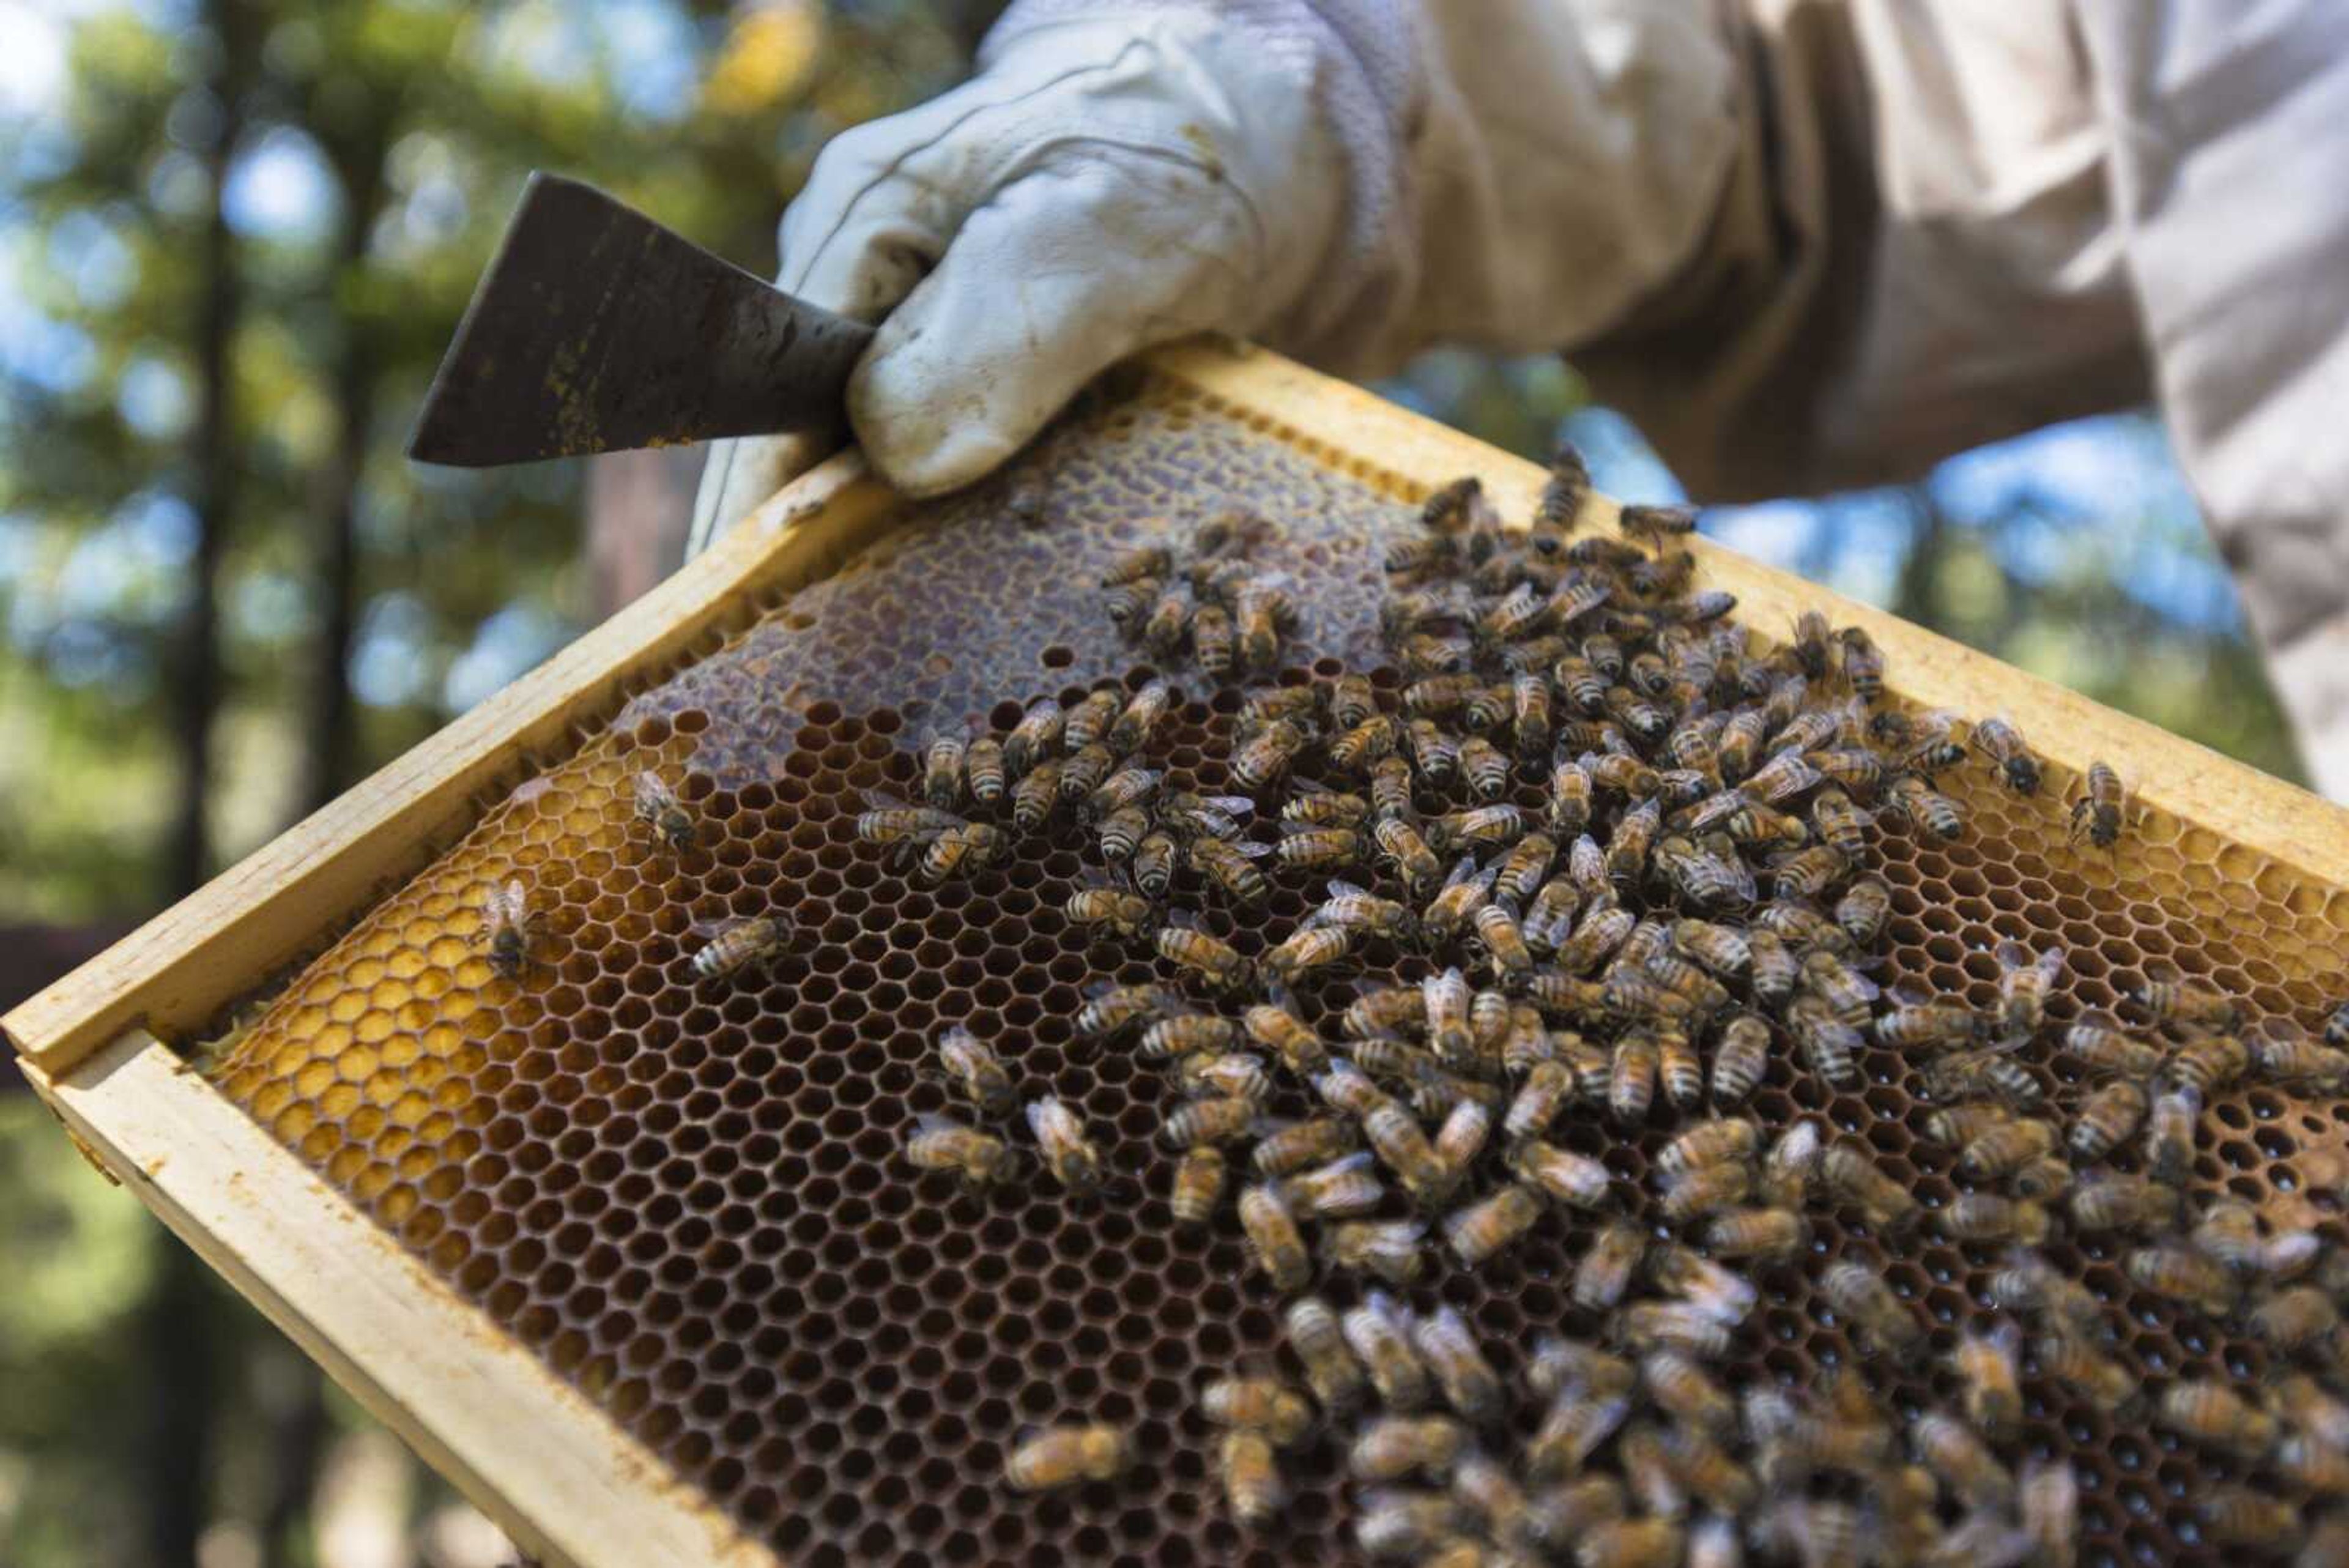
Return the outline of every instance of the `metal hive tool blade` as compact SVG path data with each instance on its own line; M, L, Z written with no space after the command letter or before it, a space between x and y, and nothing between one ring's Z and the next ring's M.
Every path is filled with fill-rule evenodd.
M408 450L411 459L438 464L479 467L733 436L840 428L846 379L874 329L793 298L589 186L544 172L533 174L497 254L483 275L429 392Z

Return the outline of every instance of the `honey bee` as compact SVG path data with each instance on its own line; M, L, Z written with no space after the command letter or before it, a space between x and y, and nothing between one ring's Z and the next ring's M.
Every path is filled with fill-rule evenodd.
M693 846L697 835L693 820L681 803L677 794L658 774L647 769L636 774L633 786L633 808L635 819L647 826L670 850L680 853ZM956 753L958 765L959 750Z
M1257 1173L1268 1178L1282 1178L1311 1166L1339 1159L1357 1147L1359 1140L1352 1123L1336 1118L1324 1117L1269 1127L1251 1149L1251 1161Z
M1204 836L1192 840L1187 846L1188 862L1226 897L1243 905L1261 905L1270 894L1270 883L1256 862L1272 852L1269 846L1249 840L1230 841Z
M1254 979L1255 966L1227 943L1197 927L1186 911L1169 911L1167 923L1153 932L1153 947L1159 956L1217 991L1235 992L1246 988Z
M1040 760L1019 777L1011 791L1014 826L1023 833L1038 833L1050 820L1057 805L1062 763L1060 759L1048 757Z
M1061 781L1062 800L1082 799L1086 815L1095 820L1113 813L1141 805L1156 793L1164 775L1157 770L1131 766L1120 769L1086 793L1078 793L1084 780L1077 774L1072 758L1065 766Z
M1978 1242L2015 1241L2035 1246L2046 1239L2050 1220L2044 1207L2035 1201L2008 1198L1996 1193L1974 1192L1960 1195L1938 1213L1937 1218L1941 1231L1955 1240Z
M1783 857L1773 867L1773 888L1775 896L1781 900L1816 898L1829 891L1849 873L1851 864L1831 846L1823 844Z
M1109 619L1127 639L1132 640L1141 638L1146 618L1166 591L1166 578L1155 576L1140 577L1113 587L1107 593L1106 605Z
M1140 807L1131 807L1111 813L1100 820L1097 843L1104 859L1112 863L1129 862L1136 857L1143 842L1152 836L1152 818L1147 811Z
M1812 1178L1816 1175L1822 1159L1823 1141L1818 1124L1806 1118L1788 1125L1772 1144L1764 1160L1761 1190L1766 1201L1782 1208L1799 1209L1806 1201Z
M1819 1176L1840 1199L1861 1211L1870 1224L1885 1230L1899 1230L1912 1222L1918 1210L1917 1199L1909 1190L1883 1172L1862 1148L1854 1144L1839 1142L1826 1147L1819 1156L1817 1168Z
M1477 941L1485 951L1495 975L1506 981L1530 974L1536 963L1513 908L1506 902L1488 901L1474 911L1473 923Z
M2170 1058L2164 1072L2168 1085L2191 1089L2203 1097L2235 1082L2248 1071L2251 1061L2249 1049L2242 1040L2231 1034L2204 1034L2186 1042Z
M1372 829L1372 838L1388 864L1415 897L1422 897L1444 876L1443 867L1428 842L1412 824L1401 815L1380 818Z
M2179 1085L2155 1096L2146 1125L2146 1169L2154 1179L2173 1186L2181 1185L2190 1169L2194 1152L2196 1130L2201 1109L2201 1096L2189 1086Z
M1227 1507L1234 1521L1249 1528L1259 1528L1272 1521L1288 1502L1288 1488L1279 1474L1272 1441L1266 1432L1253 1428L1239 1428L1224 1433L1218 1447L1219 1469Z
M1025 1116L1046 1167L1063 1189L1077 1197L1089 1197L1101 1186L1102 1162L1097 1147L1087 1138L1081 1118L1057 1096L1046 1096L1028 1103Z
M1883 655L1865 631L1856 627L1841 628L1836 638L1842 647L1844 677L1853 691L1862 701L1872 705L1882 694L1885 662Z
M2078 1483L2072 1467L2059 1460L2034 1457L2024 1461L2019 1482L2020 1518L2024 1531L2033 1542L2038 1568L2074 1568L2078 1538Z
M2238 1002L2214 989L2190 978L2165 960L2147 963L2145 981L2131 992L2131 998L2158 1022L2179 1023L2208 1030L2230 1031L2240 1026L2243 1020Z
M1117 1480L1133 1464L1134 1449L1131 1437L1120 1428L1105 1424L1051 1427L1024 1438L1006 1463L1006 1480L1016 1491L1033 1492L1059 1490L1086 1481L1105 1482Z
M1328 1049L1317 1033L1300 1018L1286 988L1276 983L1273 1001L1250 1006L1240 1022L1248 1040L1274 1053L1289 1071L1304 1076L1321 1070L1328 1059Z
M2137 1381L2124 1366L2095 1347L2078 1333L2049 1333L2035 1342L2031 1354L2040 1363L2038 1369L2102 1410L2117 1410L2137 1399Z
M1302 1218L1323 1219L1358 1218L1379 1206L1385 1193L1371 1167L1371 1155L1363 1150L1286 1179L1279 1189L1284 1200Z
M1671 1348L1704 1360L1720 1359L1729 1352L1731 1326L1716 1314L1691 1302L1640 1301L1623 1311L1619 1330L1625 1343L1639 1351Z
M2177 1221L2180 1197L2175 1190L2142 1176L2106 1172L2076 1187L2068 1197L2068 1210L2075 1228L2083 1231L2143 1231L2173 1226Z
M1159 1130L1160 1140L1172 1149L1185 1149L1204 1144L1226 1144L1249 1134L1257 1126L1259 1109L1257 1098L1244 1094L1193 1101L1177 1107L1162 1122Z
M1381 714L1373 714L1329 742L1327 750L1330 764L1344 774L1358 774L1396 752L1397 733L1393 721Z
M1129 754L1147 745L1171 706L1174 692L1167 681L1154 680L1142 686L1124 705L1109 732L1109 744L1121 755Z
M1488 649L1531 634L1544 616L1547 603L1529 581L1520 581L1501 598L1486 601L1475 618L1474 632L1478 645Z
M1958 1003L1907 1000L1913 992L1900 992L1903 1000L1874 1021L1875 1036L1880 1044L1907 1051L1926 1053L1960 1048L1985 1033L1986 1022L1970 1007Z
M2127 1272L2134 1282L2155 1293L2189 1304L2213 1315L2222 1315L2232 1309L2238 1293L2235 1279L2223 1265L2190 1248L2171 1243L2136 1249L2127 1256Z
M693 955L692 967L697 976L709 980L736 979L755 971L765 971L788 950L793 928L789 919L780 913L720 920L713 926L698 923L694 929L708 935L709 940Z
M1229 611L1219 604L1200 605L1193 614L1190 626L1195 660L1202 671L1217 680L1227 680L1237 672L1238 662L1237 629Z
M1400 1414L1420 1410L1429 1403L1433 1392L1430 1373L1411 1342L1406 1314L1390 1298L1376 1289L1367 1292L1362 1303L1342 1314L1340 1324L1346 1343L1366 1372L1386 1410Z
M1361 1364L1356 1358L1332 1309L1318 1296L1304 1296L1290 1303L1283 1317L1285 1334L1316 1400L1324 1411L1335 1413L1350 1408L1360 1398L1367 1379Z
M1233 753L1230 765L1233 777L1245 790L1265 789L1282 776L1309 742L1306 731L1286 720L1274 720L1255 732Z
M1978 1179L1993 1179L2010 1175L2051 1152L2056 1145L2056 1130L2047 1122L2033 1119L2017 1119L1989 1129L1961 1147L1957 1161L1960 1169Z
M1009 1115L1015 1093L1011 1076L996 1053L963 1024L950 1025L937 1042L939 1060L949 1079L981 1114L992 1117Z
M1504 1251L1524 1236L1544 1211L1541 1189L1521 1183L1513 1183L1496 1189L1489 1196L1444 1218L1443 1227L1447 1243L1462 1263L1474 1268Z
M2004 785L2013 793L2027 796L2035 794L2041 784L2041 769L2037 759L2013 723L2000 716L1976 722L1971 738L1974 747L1996 768Z
M2192 1231L2191 1239L2195 1246L2207 1256L2234 1271L2247 1272L2255 1268L2262 1250L2257 1214L2249 1204L2234 1199L2218 1199L2206 1206Z
M2272 1447L2278 1431L2273 1416L2245 1400L2224 1383L2205 1379L2175 1382L2164 1390L2153 1409L2157 1424L2198 1442L2232 1451L2246 1459L2257 1459Z
M1150 900L1110 884L1102 883L1080 888L1068 898L1063 909L1071 922L1079 926L1104 928L1127 938L1138 937L1146 929L1155 911Z
M1591 1311L1611 1310L1622 1301L1647 1245L1647 1239L1639 1227L1627 1220L1619 1220L1600 1230L1577 1268L1570 1293L1578 1305Z
M1334 791L1319 785L1303 785L1295 790L1284 803L1280 813L1281 820L1315 827L1359 827L1371 815L1371 804L1359 794Z
M1784 1208L1744 1208L1728 1210L1713 1216L1704 1232L1705 1246L1716 1255L1724 1258L1775 1260L1790 1257L1808 1248L1810 1237L1808 1224L1798 1212Z
M1362 1117L1361 1136L1381 1162L1414 1198L1423 1202L1438 1199L1451 1189L1454 1177L1410 1112L1382 1096Z
M1170 1196L1170 1206L1176 1223L1188 1227L1203 1227L1212 1222L1227 1183L1228 1167L1223 1153L1212 1144L1196 1144L1186 1150L1174 1173Z
M1805 992L1789 1002L1785 1017L1786 1026L1806 1056L1813 1072L1831 1085L1847 1088L1860 1082L1857 1057L1864 1044L1857 1031L1837 1015L1830 1003L1814 992Z
M1549 748L1553 732L1550 687L1547 679L1539 673L1521 671L1511 680L1512 711L1509 722L1519 757L1530 760L1537 759Z
M1492 1129L1493 1113L1486 1106L1474 1099L1462 1099L1450 1109L1431 1145L1438 1158L1456 1177L1464 1175L1485 1148Z
M1283 823L1284 835L1278 846L1278 855L1283 865L1300 869L1328 869L1350 865L1361 857L1364 841L1354 830L1347 828L1321 828Z
M1754 1179L1751 1168L1742 1163L1725 1162L1690 1168L1665 1180L1660 1210L1667 1222L1677 1225L1706 1217L1742 1202L1752 1191Z
M1431 1314L1414 1319L1410 1326L1413 1346L1445 1402L1458 1417L1476 1427L1492 1427L1506 1413L1506 1397L1500 1378L1482 1351L1469 1325L1455 1308L1446 1303Z
M2056 1269L2038 1253L2019 1249L1992 1277L1990 1294L1994 1303L2009 1311L2045 1314L2075 1336L2098 1332L2101 1321L2101 1308L2095 1296L2085 1285Z
M1378 1559L1414 1559L1444 1568L1467 1568L1467 1564L1445 1560L1467 1522L1466 1515L1449 1495L1441 1492L1413 1491L1390 1488L1371 1490L1358 1499L1354 1528L1355 1542L1365 1555Z
M973 740L966 749L965 770L969 791L975 802L991 807L1000 804L1006 794L1008 769L1002 744L988 735Z
M1065 721L1065 713L1057 701L1045 697L1030 707L1004 742L1003 753L1006 766L1013 775L1024 775L1040 761L1051 754L1061 744Z
M1882 1348L1892 1351L1906 1351L1923 1338L1923 1332L1909 1310L1880 1277L1865 1265L1851 1261L1831 1264L1821 1280L1821 1287L1829 1303L1841 1314L1848 1318Z
M1254 802L1247 796L1203 796L1191 792L1178 792L1163 797L1158 805L1166 826L1187 836L1206 836L1226 840L1237 839L1245 830L1245 819L1254 812Z
M1652 1106L1661 1054L1653 1035L1635 1031L1619 1038L1613 1050L1608 1083L1607 1102L1609 1116L1621 1126L1636 1126L1645 1122Z
M1112 587L1129 584L1144 578L1167 576L1173 569L1172 552L1164 545L1144 545L1133 548L1115 557L1104 571L1100 580L1102 587Z
M2070 834L2075 841L2084 832L2095 848L2108 850L2114 848L2123 829L2127 807L2127 791L2117 772L2103 761L2093 761L2086 773L2082 794L2073 803L2070 812Z
M2137 1084L2123 1079L2110 1083L2096 1090L2082 1104L2068 1136L2068 1149L2082 1161L2096 1161L2128 1139L2143 1123L2148 1108L2148 1096Z
M1559 969L1570 975L1587 974L1618 952L1639 924L1637 917L1613 901L1612 895L1606 895L1588 907L1573 931L1557 946L1555 956Z
M525 884L518 877L492 886L483 900L490 966L502 979L517 979L533 962L532 951L544 929L543 917L531 907ZM745 953L738 962L704 961L708 948L695 957L695 971L708 978L726 973L749 963L754 955Z
M962 816L930 806L913 806L883 791L873 789L865 791L863 798L867 808L855 818L858 838L867 843L901 848L927 841L948 831L967 826Z
M1111 1039L1128 1029L1167 1013L1179 1005L1179 998L1164 988L1154 984L1122 985L1105 980L1088 989L1086 1004L1076 1015L1075 1029L1081 1037L1098 1040Z
M1292 934L1265 954L1262 961L1263 971L1273 979L1291 986L1310 973L1345 961L1353 952L1354 933L1350 929L1333 925L1300 925ZM1245 985L1245 972L1234 985Z
M1764 1020L1751 1013L1737 1013L1725 1020L1714 1043L1710 1089L1712 1101L1716 1110L1731 1108L1743 1104L1754 1092L1767 1070L1771 1044L1770 1027Z
M1313 1407L1297 1392L1276 1378L1265 1376L1228 1376L1211 1383L1201 1392L1200 1412L1208 1420L1217 1425L1259 1431L1277 1447L1290 1448L1305 1437L1314 1424Z
M1293 1212L1275 1187L1262 1184L1247 1187L1239 1197L1238 1210L1241 1225L1254 1260L1278 1290L1287 1293L1302 1289L1311 1280L1311 1261Z
M1889 923L1892 909L1891 889L1881 879L1871 876L1856 880L1835 907L1834 919L1856 946L1865 949L1875 946Z
M1942 1056L1930 1064L1923 1075L1927 1093L1938 1099L1955 1101L1980 1095L1994 1095L2015 1106L2035 1106L2044 1101L2046 1090L2028 1067L2015 1061L2005 1047L1994 1046Z
M1585 753L1578 761L1597 788L1634 800L1646 801L1657 795L1662 788L1661 775L1634 756L1610 752L1603 753Z
M949 1172L975 1189L986 1189L1009 1179L1016 1166L1015 1153L1003 1139L934 1114L923 1114L904 1148L909 1164L918 1170Z
M2264 1297L2247 1314L2245 1321L2252 1333L2274 1349L2287 1354L2336 1338L2341 1317L2329 1294L2318 1285L2299 1285ZM2349 1455L2344 1455L2340 1473L2349 1480Z
M1163 591L1151 604L1146 617L1142 622L1139 634L1143 645L1159 659L1171 658L1180 647L1193 619L1196 607L1192 599L1177 588Z
M1574 1208L1594 1210L1607 1203L1612 1179L1606 1167L1598 1160L1531 1137L1516 1142L1508 1150L1507 1162L1512 1171L1552 1199Z
M1082 752L1101 744L1120 710L1119 697L1115 690L1104 689L1092 692L1064 713L1062 721L1061 743L1071 753Z
M2239 1482L2212 1487L2196 1501L2195 1511L2210 1540L2219 1545L2246 1549L2271 1555L2300 1545L2304 1530L2302 1513L2294 1504Z
M2270 1020L2248 1042L2252 1059L2263 1079L2282 1085L2336 1094L2349 1082L2349 1053L2310 1040L2298 1025L2287 1020Z
M1174 1013L1142 1030L1142 1054L1154 1058L1187 1058L1195 1054L1217 1054L1240 1040L1240 1025L1213 1013Z
M1446 1475L1468 1446L1468 1431L1457 1421L1445 1417L1387 1416L1361 1428L1349 1452L1349 1470L1356 1480L1368 1483L1390 1482L1418 1475L1435 1480Z
M1889 808L1914 826L1940 838L1952 841L1963 836L1965 826L1964 812L1955 801L1932 790L1922 779L1911 774L1895 779L1889 786Z
M2091 1069L2116 1074L2125 1078L2141 1081L2150 1078L2162 1068L2167 1055L2159 1047L2129 1039L2110 1013L2094 1010L2084 1014L2064 1033L2062 1050Z

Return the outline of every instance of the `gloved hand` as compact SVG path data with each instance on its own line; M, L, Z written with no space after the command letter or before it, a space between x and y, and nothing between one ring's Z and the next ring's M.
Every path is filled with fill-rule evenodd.
M781 229L781 286L821 306L882 325L849 387L849 415L867 456L902 491L928 495L974 481L1018 449L1093 374L1139 348L1210 328L1247 335L1316 363L1356 373L1383 369L1439 337L1517 348L1564 347L1616 316L1682 261L1707 223L1733 140L1730 57L1705 0L1517 0L1423 9L1422 0L1018 0L989 36L973 81L917 109L843 133L824 151ZM696 506L697 550L807 461L786 441L754 438L713 449Z
M1089 378L1134 349L1206 328L1257 331L1293 307L1319 267L1338 229L1346 173L1332 131L1286 57L1204 9L1052 12L1014 16L991 36L976 79L922 108L844 132L826 148L782 223L781 286L827 308L883 324L849 388L849 414L868 457L895 486L914 495L938 493L975 480L1023 444ZM784 439L747 440L712 456L697 510L696 535L721 525L767 494L798 456Z

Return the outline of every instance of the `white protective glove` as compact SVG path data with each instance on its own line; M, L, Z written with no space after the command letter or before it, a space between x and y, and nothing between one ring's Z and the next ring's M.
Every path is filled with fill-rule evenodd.
M934 494L976 480L1019 448L1094 374L1138 348L1210 328L1255 337L1315 363L1355 374L1384 370L1439 337L1517 349L1564 348L1618 318L1687 258L1709 223L1734 142L1734 58L1706 0L1499 0L1458 7L1405 0L1017 0L988 38L973 81L919 109L844 132L826 148L781 226L781 286L823 306L882 325L849 387L849 415L866 455L905 493ZM696 505L696 550L812 458L787 439L751 438L714 448Z

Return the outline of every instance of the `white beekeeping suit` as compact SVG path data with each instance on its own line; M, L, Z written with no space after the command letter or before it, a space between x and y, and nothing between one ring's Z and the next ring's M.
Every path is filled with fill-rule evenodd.
M1567 351L1603 399L1630 412L1699 498L1733 501L1911 477L1948 452L2064 418L2157 398L2324 789L2349 799L2349 37L2345 0L1019 0L988 38L976 79L927 106L839 137L783 223L783 285L885 326L854 379L850 412L868 453L903 488L926 493L968 482L1018 448L1093 372L1140 346L1204 328L1235 330L1345 373L1379 373L1433 342ZM704 536L771 488L787 449L745 441L714 455L696 524Z

